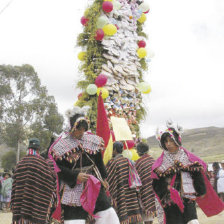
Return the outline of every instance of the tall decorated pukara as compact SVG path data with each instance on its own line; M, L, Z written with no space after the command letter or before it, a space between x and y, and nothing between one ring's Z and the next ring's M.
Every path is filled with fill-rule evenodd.
M97 101L97 97L101 91L108 117L115 116L125 118L134 136L139 136L139 124L145 113L145 107L142 102L142 94L148 94L151 90L150 85L143 80L143 76L147 69L147 61L153 54L146 49L146 35L143 31L143 26L149 11L149 6L147 2L134 0L94 0L86 10L81 19L81 23L83 26L83 32L78 37L77 44L82 47L82 51L77 55L81 62L80 70L82 79L78 82L77 87L82 88L82 94L80 92L76 106L90 105L91 109L89 113L92 132L96 127Z

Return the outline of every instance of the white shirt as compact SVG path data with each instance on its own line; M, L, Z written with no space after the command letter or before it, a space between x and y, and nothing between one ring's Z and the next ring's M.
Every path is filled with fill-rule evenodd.
M217 178L217 192L220 193L224 193L224 170L223 169L219 169L217 176L218 180Z

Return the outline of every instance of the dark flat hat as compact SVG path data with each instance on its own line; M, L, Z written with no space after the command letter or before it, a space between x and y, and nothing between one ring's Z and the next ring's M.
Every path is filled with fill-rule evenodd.
M31 138L29 141L29 145L28 148L37 149L41 148L40 147L40 143L39 139L35 138Z

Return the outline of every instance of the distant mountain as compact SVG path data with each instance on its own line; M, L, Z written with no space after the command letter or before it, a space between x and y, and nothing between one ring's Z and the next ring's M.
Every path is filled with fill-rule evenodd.
M204 128L201 128L185 130L182 136L182 143L183 147L184 147L195 154L202 157L207 157L217 155L221 155L223 160L224 158L224 128L212 127L208 127ZM158 143L154 135L151 137L147 138L148 143L151 149L152 148L159 148Z

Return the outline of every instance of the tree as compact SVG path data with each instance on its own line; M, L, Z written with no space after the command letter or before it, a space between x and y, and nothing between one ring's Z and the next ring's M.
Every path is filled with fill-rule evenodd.
M75 105L81 106L86 105L90 105L92 109L89 113L90 121L96 121L97 102L96 92L93 91L95 87L90 91L87 90L95 84L99 93L101 86L96 84L96 79L102 74L107 76L107 82L102 91L105 91L105 106L108 113L108 117L112 116L125 117L131 129L133 134L139 135L139 122L145 117L145 108L142 103L142 93L150 93L150 86L143 81L143 72L147 70L147 66L145 45L146 35L143 31L143 24L146 19L146 14L149 9L147 5L142 0L138 1L134 0L125 0L121 1L115 0L111 1L95 0L91 6L86 10L80 22L84 25L84 31L78 36L77 45L83 47L83 51L78 56L82 63L80 69L84 75L76 86L82 89L82 94ZM91 122L91 129L95 131L95 122Z
M60 133L63 125L63 117L58 113L56 104L53 96L49 96L46 87L41 85L40 79L32 66L27 64L20 66L0 65L0 106L1 110L0 112L2 127L1 133L6 144L17 149L17 161L19 161L20 149L21 143L29 137L37 134L43 138L42 146L47 147L46 139L50 140L49 134Z
M16 164L16 152L12 150L8 152L3 155L1 159L1 164L5 171L6 170L12 170L12 168L14 168ZM21 151L20 154L20 158L24 157L25 156L25 152L23 151Z

